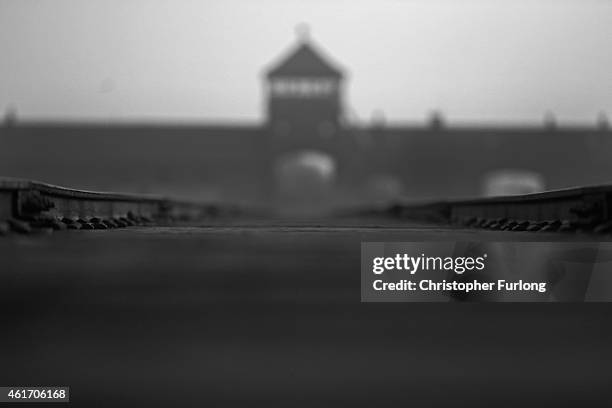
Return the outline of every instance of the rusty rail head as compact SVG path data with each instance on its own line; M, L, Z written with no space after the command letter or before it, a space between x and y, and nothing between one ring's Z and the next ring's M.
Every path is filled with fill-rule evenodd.
M404 202L397 203L381 212L394 217L416 220L439 222L471 227L510 231L584 231L602 233L612 232L612 185L603 185L572 188L521 195L435 201L418 203Z
M84 190L68 188L64 187L36 181L14 178L0 177L0 191L36 191L50 195L61 197L80 199L112 200L148 202L154 202L168 200L168 198L161 196L142 194L133 194L113 192L101 192Z
M20 232L28 232L31 228L64 229L105 229L156 222L175 221L191 221L204 219L227 211L220 211L218 207L228 207L235 215L239 210L234 206L174 200L166 197L141 194L130 194L111 192L99 192L67 188L34 181L10 178L0 178L0 233L10 229Z

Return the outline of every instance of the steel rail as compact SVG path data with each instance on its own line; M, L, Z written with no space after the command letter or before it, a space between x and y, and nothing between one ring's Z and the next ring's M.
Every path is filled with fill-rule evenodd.
M508 231L554 231L565 232L580 231L600 233L612 232L612 185L603 185L572 188L520 195L435 201L421 203L409 202L399 202L378 212L406 219L451 224L468 227Z
M173 221L194 221L218 214L221 208L225 211L234 213L240 211L236 206L209 204L175 200L160 196L91 191L72 189L34 181L10 178L0 178L0 234L12 231L26 233L36 229L58 230L65 229L106 229Z

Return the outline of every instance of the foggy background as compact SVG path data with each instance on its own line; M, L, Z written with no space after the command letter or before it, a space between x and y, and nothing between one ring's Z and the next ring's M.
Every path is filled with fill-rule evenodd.
M0 111L15 110L20 119L143 121L257 121L263 118L260 74L277 54L291 45L294 27L301 22L309 23L313 36L333 58L350 71L347 103L353 111L349 119L369 121L374 111L383 112L388 121L423 121L432 109L440 109L451 122L540 123L545 111L554 111L560 123L593 124L599 111L611 112L612 81L604 81L612 70L609 40L612 36L612 3L605 0L338 0L182 1L136 0L42 1L0 0Z
M0 0L0 176L24 178L84 189L159 194L202 201L215 200L288 207L341 206L365 203L516 194L587 185L612 183L612 137L610 131L612 54L607 50L612 33L612 4L602 0L514 1L491 0L275 1L12 1ZM322 71L335 84L330 92L308 96L274 93L274 81L286 79L311 82Z

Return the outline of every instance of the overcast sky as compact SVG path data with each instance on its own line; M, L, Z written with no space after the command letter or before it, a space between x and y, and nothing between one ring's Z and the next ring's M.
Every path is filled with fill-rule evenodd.
M441 109L451 121L539 122L546 110L554 111L560 121L592 123L600 110L612 115L612 1L603 0L141 0L0 0L0 109L15 106L20 118L219 121L228 119L257 120L262 116L261 72L295 41L294 27L301 22L309 23L314 40L350 73L347 99L354 116L369 121L374 110L382 110L389 121L422 121L431 109Z

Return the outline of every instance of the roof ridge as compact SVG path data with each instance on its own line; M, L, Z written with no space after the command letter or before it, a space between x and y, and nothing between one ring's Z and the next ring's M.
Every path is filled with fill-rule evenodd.
M325 77L332 77L339 79L343 77L343 72L340 68L336 67L314 43L308 39L303 38L295 47L288 52L284 58L272 68L268 70L267 77L283 76L287 77L298 76Z

